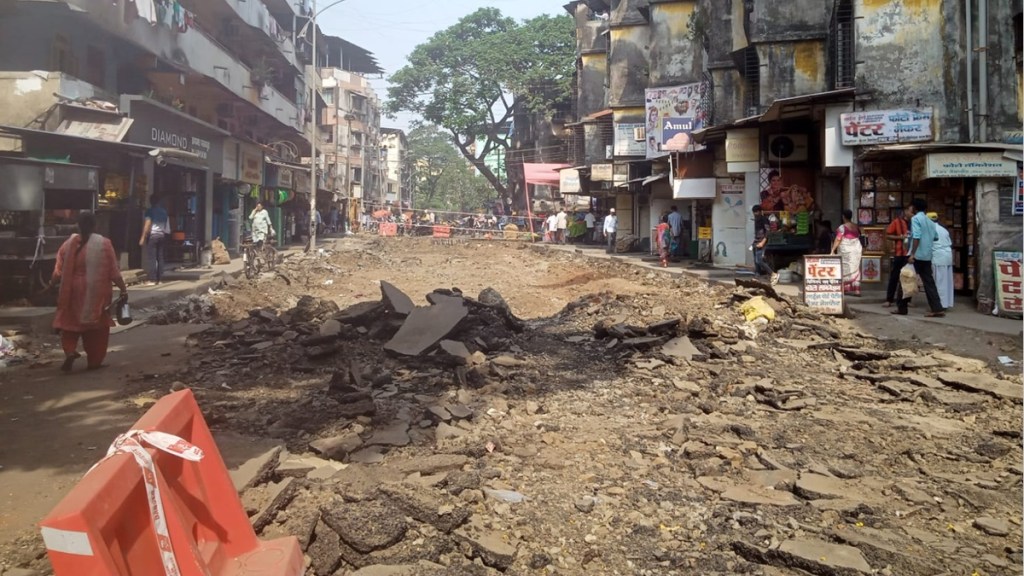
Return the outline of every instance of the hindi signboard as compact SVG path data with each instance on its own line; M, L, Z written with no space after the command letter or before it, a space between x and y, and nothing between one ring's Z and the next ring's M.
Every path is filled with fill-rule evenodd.
M841 114L840 121L842 132L841 143L846 146L855 146L890 143L913 142L925 142L933 140L932 124L933 112L931 106L920 109L884 110L847 113Z
M1024 309L1024 301L1022 301L1022 264L1022 252L996 251L993 253L994 265L996 303L999 315L1020 318Z
M842 270L842 260L840 256L822 255L806 255L804 259L804 271L803 284L804 302L809 307L825 314L842 315L844 306L843 297Z

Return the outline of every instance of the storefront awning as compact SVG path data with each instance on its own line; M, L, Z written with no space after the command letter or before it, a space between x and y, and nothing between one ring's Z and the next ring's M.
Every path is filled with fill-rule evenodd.
M61 152L61 148L72 147L102 147L107 150L113 150L136 154L140 156L150 153L154 148L149 146L100 139L88 137L6 125L0 125L0 136L19 137L33 148L54 148L54 152Z
M649 176L643 179L643 185L646 186L658 181L667 179L669 175L666 173L662 173L664 174L660 174Z
M726 131L746 127L755 127L760 124L810 116L816 105L851 100L856 97L856 88L847 88L775 100L763 114L738 119L729 123L704 128L691 133L692 141L703 144L708 141L724 137Z
M566 168L570 168L569 164L555 164L523 163L525 184L558 186L560 183L560 170Z
M673 199L715 199L716 195L716 178L688 178L686 179L679 179L675 181L673 189Z

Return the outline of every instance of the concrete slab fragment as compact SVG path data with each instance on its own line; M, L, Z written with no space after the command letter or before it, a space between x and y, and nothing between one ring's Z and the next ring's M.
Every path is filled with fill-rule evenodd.
M383 347L386 351L405 356L419 356L431 349L453 332L468 315L468 310L462 301L458 299L439 304L426 307L417 307L409 314L402 326L392 339Z
M395 286L385 281L381 281L380 284L383 302L387 309L392 312L401 316L407 316L415 309L415 305L410 297Z

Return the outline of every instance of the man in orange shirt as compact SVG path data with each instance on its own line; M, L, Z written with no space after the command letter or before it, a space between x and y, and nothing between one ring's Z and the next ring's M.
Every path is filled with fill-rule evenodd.
M893 242L893 246L890 275L887 287L885 307L891 307L896 300L901 269L908 264L908 258L909 226L908 222L910 213L909 207L904 207L902 214L891 222L886 231L886 238Z

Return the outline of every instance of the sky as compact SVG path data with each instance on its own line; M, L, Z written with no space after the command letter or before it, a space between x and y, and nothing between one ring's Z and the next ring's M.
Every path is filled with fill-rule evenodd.
M564 13L564 0L347 0L325 11L318 19L318 25L325 34L339 36L372 52L386 73L383 79L371 79L374 88L382 102L387 98L387 77L405 65L407 56L419 45L435 33L454 24L461 18L482 7L497 7L505 15L521 20L545 14L556 15ZM385 127L395 127L407 130L415 115L402 114L394 119L382 117L381 124ZM327 5L327 0L318 0L319 6Z

